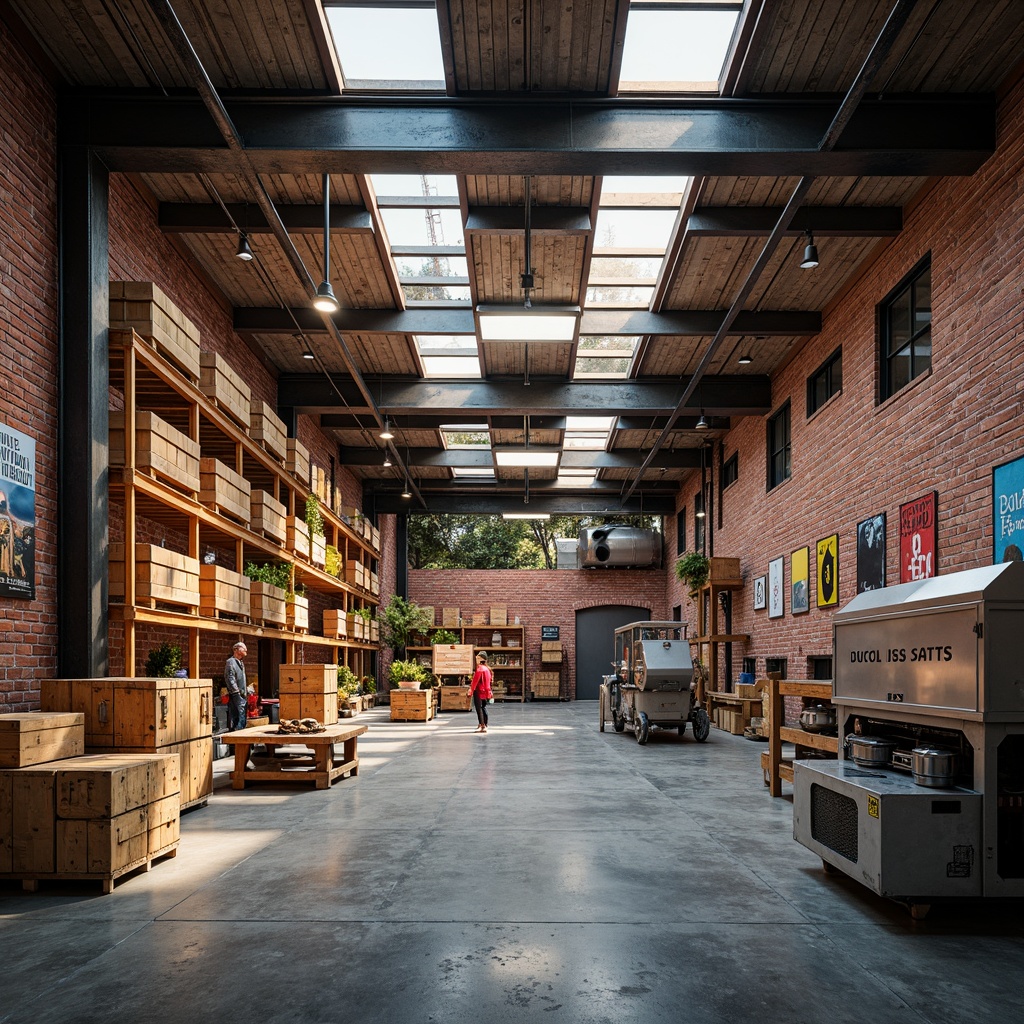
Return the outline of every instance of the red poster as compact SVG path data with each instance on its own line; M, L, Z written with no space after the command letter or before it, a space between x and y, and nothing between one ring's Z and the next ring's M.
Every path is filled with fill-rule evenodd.
M899 514L900 568L900 583L926 579L937 575L937 491L900 506Z

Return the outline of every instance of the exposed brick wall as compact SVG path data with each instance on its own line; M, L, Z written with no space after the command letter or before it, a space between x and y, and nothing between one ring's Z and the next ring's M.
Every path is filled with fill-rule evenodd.
M435 606L438 624L442 607L458 607L467 624L472 613L487 612L492 605L506 605L509 623L518 615L525 630L527 683L531 673L540 670L540 626L559 625L563 649L563 692L574 697L576 690L575 665L576 656L575 613L580 610L608 605L635 605L639 608L650 608L652 617L658 619L669 617L665 602L665 572L660 570L411 570L409 574L409 597L417 604Z
M57 242L56 219L56 93L0 17L0 151L4 155L0 163L0 378L8 384L0 390L0 425L19 431L35 441L35 599L30 601L0 597L0 711L24 711L39 706L39 681L56 672L57 362Z
M766 494L766 420L757 418L740 419L724 439L725 455L739 454L739 480L723 493L723 528L715 530L714 554L740 557L746 588L735 595L733 631L750 634L750 643L734 645L734 673L739 673L742 656L756 656L758 673L764 673L764 657L787 657L789 677L807 678L810 656L831 655L832 610L816 609L815 542L833 533L839 533L839 608L855 596L857 523L869 516L886 512L886 584L899 583L897 518L899 505L934 490L938 492L938 570L943 574L992 563L992 467L1024 453L1024 347L1021 342L1024 319L1020 267L1024 259L1024 84L1017 84L1000 104L997 153L972 177L943 179L906 212L904 231L880 252L853 289L825 313L823 329L772 381L773 409L791 401L792 478ZM928 252L931 256L933 296L933 370L887 401L877 404L876 306ZM752 578L768 572L768 561L785 556L786 615L773 621L752 608ZM806 415L806 380L840 344L843 352L843 390L809 419ZM804 545L811 548L810 612L795 617L789 612L790 553ZM692 496L700 487L695 473L680 489L692 528ZM681 589L670 575L668 605L679 603ZM827 242L818 241L823 260L828 259Z

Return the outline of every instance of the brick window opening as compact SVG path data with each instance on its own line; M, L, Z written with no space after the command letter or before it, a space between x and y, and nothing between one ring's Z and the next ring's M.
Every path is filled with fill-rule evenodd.
M842 350L840 346L826 361L807 381L807 417L811 416L827 402L832 396L842 391Z
M917 377L931 369L932 346L931 335L931 284L929 255L880 303L878 316L880 339L880 400L885 400L895 394Z
M769 491L791 476L790 405L788 401L779 411L768 420L767 431L768 463L768 475L767 486Z

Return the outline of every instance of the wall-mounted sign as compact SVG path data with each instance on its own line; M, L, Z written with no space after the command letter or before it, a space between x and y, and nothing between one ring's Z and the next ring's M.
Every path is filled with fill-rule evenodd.
M993 564L1014 560L1023 560L1024 546L1024 456L993 469L993 502L994 524L993 537L994 543Z
M18 431L0 424L0 596L31 600L35 598L34 564L36 520L35 505L35 440Z
M541 641L551 641L560 639L560 626L556 625L541 625Z
M817 542L817 607L828 607L838 604L838 576L839 572L838 559L838 534L834 534Z
M769 618L778 618L784 616L784 557L779 557L769 562L769 575L768 610Z
M798 614L808 612L809 608L809 548L803 547L791 553L791 614Z
M937 492L933 491L918 499L899 506L900 577L901 583L927 579L937 575Z

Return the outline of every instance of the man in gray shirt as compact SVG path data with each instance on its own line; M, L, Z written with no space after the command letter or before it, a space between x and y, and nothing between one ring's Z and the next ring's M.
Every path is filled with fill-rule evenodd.
M240 641L233 645L232 654L227 660L224 673L225 685L228 691L228 719L229 731L247 728L247 687L243 660L247 653L246 645Z

